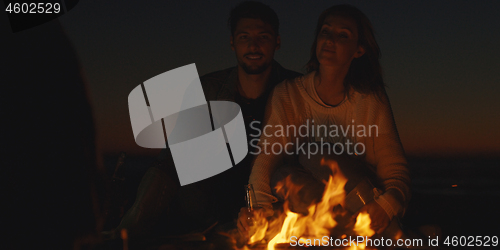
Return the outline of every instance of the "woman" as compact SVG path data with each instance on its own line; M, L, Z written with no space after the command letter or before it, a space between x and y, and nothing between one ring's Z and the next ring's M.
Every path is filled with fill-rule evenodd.
M308 75L291 80L284 81L275 88L266 113L266 129L262 135L259 144L261 151L255 160L249 182L254 187L258 204L266 215L272 215L272 203L278 200L272 192L271 179L277 168L297 159L297 152L288 154L296 148L296 143L327 141L331 143L343 143L347 145L358 145L358 152L363 151L358 157L375 168L376 174L383 187L384 194L362 208L369 213L372 221L371 226L379 234L386 228L393 217L402 214L410 195L407 164L394 121L391 108L385 91L379 62L380 50L375 40L370 22L364 14L356 8L348 5L337 5L326 10L320 15L316 29L316 36L311 51L311 57L307 65ZM312 123L317 127L312 129L317 134L309 133L306 137L288 131L280 132L282 128L292 125L298 128L302 125ZM239 231L248 235L248 224L246 218L250 215L242 208L238 224ZM320 124L328 128L338 128L337 134L331 129L325 134L316 129ZM350 128L365 128L364 132L346 133L338 132ZM283 147L281 154L274 152ZM367 132L366 128L375 128Z

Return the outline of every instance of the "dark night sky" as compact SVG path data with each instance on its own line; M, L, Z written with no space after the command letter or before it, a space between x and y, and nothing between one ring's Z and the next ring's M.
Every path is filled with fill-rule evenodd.
M372 21L382 53L382 63L388 92L403 145L408 155L487 154L500 154L500 100L500 47L500 1L351 1L350 3L363 11ZM78 54L87 82L97 130L98 145L101 152L125 151L140 154L156 154L157 150L139 148L134 141L128 111L128 95L133 88L148 79L166 71L195 62L200 75L236 65L235 57L229 46L229 32L226 24L229 12L239 1L150 1L115 0L97 1L81 1L73 10L59 18ZM263 1L274 9L280 18L282 46L275 57L284 67L302 72L309 55L315 24L321 11L342 1L299 0L287 1Z

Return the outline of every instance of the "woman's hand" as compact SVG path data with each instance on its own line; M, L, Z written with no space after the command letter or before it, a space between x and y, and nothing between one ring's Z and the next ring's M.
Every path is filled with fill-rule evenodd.
M251 219L248 219L253 217L253 213L249 212L248 208L244 207L242 208L241 208L239 213L238 216L238 220L237 224L238 230L244 241L246 242L249 240L250 236L249 234Z
M390 222L390 218L389 217L385 211L378 203L373 200L369 203L364 206L360 211L361 212L366 212L369 214L371 222L371 227L375 232L379 234L383 232L388 226Z
M251 212L248 211L248 208L244 207L245 208L241 208L238 217L237 227L242 239L246 243L255 232L252 228L257 221L256 220L260 219L264 219L265 212L265 208L257 208L255 209Z

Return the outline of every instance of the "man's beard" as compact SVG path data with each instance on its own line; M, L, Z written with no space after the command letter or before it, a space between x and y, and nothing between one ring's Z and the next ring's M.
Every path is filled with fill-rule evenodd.
M240 65L245 72L246 74L253 75L260 74L264 72L270 65L271 64L264 64L257 67L251 67L248 65L244 63L241 63Z

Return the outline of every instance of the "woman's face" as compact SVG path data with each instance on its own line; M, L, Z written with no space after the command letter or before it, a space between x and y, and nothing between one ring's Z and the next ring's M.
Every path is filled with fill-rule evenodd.
M364 54L364 49L358 45L358 32L356 22L350 18L339 16L328 16L325 20L321 28L317 38L317 42L316 55L320 64L320 65L329 67L340 68L349 68L352 60L361 56Z

